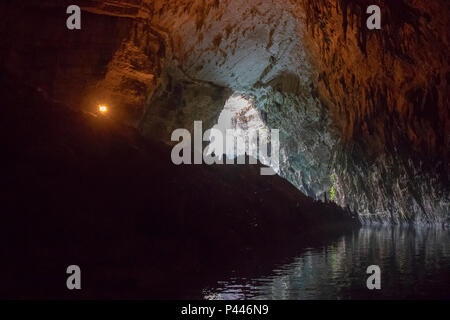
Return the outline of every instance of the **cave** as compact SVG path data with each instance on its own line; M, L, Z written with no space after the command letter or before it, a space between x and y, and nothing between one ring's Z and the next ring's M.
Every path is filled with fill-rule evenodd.
M1 131L4 167L2 240L5 281L0 296L10 298L114 299L119 298L179 299L314 298L449 298L450 216L449 151L450 147L448 23L450 4L447 0L283 0L128 0L38 1L16 2L8 0L0 2L0 76L2 104ZM381 252L372 264L382 263L385 254L407 256L411 265L417 252L407 246L410 240L431 250L442 265L431 273L441 282L441 287L428 287L425 277L419 280L421 291L409 290L414 281L407 278L397 293L388 289L384 295L358 291L353 284L337 292L318 292L315 297L279 288L309 284L294 273L288 286L282 276L270 276L271 286L238 293L217 285L218 279L229 279L237 269L244 279L270 275L275 264L287 257L300 257L288 264L286 270L307 269L308 248L333 244L340 258L355 238ZM223 132L237 127L246 146L225 148L222 155L209 150L203 131L214 128ZM170 156L180 139L170 139L177 128L191 133L193 149L183 153L193 161L174 163ZM69 291L60 283L69 264L84 268L83 291ZM248 139L251 130L277 132L278 144L271 140L266 155L250 152L269 138ZM367 29L368 5L381 7L381 29ZM68 29L66 8L75 4L81 8L80 28ZM203 154L218 157L213 165L194 161ZM371 256L370 249L357 249L358 260ZM196 139L195 123L202 123L201 135ZM392 250L388 241L398 242L398 251ZM326 267L328 259L313 262ZM395 278L385 281L395 287ZM271 168L274 174L261 174ZM355 271L361 278L366 271ZM399 266L384 266L391 271ZM202 147L195 150L194 140ZM319 279L318 271L310 272Z

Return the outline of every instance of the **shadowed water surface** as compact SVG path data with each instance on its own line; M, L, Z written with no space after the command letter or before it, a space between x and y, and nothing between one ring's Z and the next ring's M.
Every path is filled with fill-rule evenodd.
M323 246L307 248L297 256L286 260L284 264L275 265L271 273L261 277L242 277L236 276L218 281L216 287L204 288L204 298L209 299L409 299L426 299L431 298L450 299L450 230L438 227L364 227ZM367 290L366 281L369 276L365 271L369 265L379 265L381 269L381 290Z

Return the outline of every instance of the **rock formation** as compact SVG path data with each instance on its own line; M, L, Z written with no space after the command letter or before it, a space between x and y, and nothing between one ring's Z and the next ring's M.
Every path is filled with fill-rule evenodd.
M5 15L1 23L0 68L43 92L49 99L76 108L91 110L99 103L109 103L113 117L137 127L143 135L166 142L175 128L192 128L194 120L203 120L205 128L215 124L227 98L237 92L250 99L268 127L280 129L282 162L281 175L305 193L316 198L331 197L340 205L358 211L363 220L399 222L443 222L449 218L449 108L448 23L449 3L445 0L373 0L265 0L261 1L215 0L125 0L119 1L79 0L83 14L81 31L69 31L65 27L67 1L46 0L21 2L3 1L0 8ZM368 4L378 4L382 9L382 30L366 30L366 9Z

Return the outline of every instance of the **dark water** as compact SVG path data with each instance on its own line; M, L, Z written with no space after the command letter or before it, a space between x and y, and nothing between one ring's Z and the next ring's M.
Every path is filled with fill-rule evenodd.
M203 298L208 299L428 299L432 298L450 299L450 230L437 227L365 227L352 233L345 235L326 245L307 248L297 256L293 257L278 265L274 265L271 273L261 277L242 277L236 276L218 281L216 285L203 289ZM365 271L369 265L378 265L381 269L381 290L367 290L366 281L369 276Z

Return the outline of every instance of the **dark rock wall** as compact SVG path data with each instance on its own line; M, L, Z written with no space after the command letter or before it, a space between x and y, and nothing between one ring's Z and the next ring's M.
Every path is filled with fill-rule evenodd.
M5 0L0 5L2 15L0 33L2 40L0 44L0 59L2 69L15 76L22 79L24 83L38 87L50 98L75 108L80 108L90 111L95 111L98 104L107 104L113 116L130 123L134 124L140 119L147 99L156 87L162 66L161 60L164 55L164 41L148 22L149 10L144 1L124 1L107 4L102 1L76 1L82 8L82 30L70 31L66 28L66 8L74 1L13 1Z

